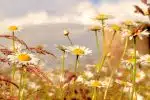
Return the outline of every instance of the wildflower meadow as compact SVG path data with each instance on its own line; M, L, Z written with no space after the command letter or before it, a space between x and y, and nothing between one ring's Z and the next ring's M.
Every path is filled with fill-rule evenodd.
M92 34L94 39L95 44L90 44L96 47L95 51L83 45L79 44L72 40L72 31L67 29L62 30L60 33L64 35L64 37L61 37L67 40L68 44L54 44L53 46L60 54L59 56L47 49L42 45L34 46L30 47L26 42L18 37L18 34L21 34L21 27L17 25L12 25L7 28L10 34L0 34L1 40L11 41L11 46L7 46L4 44L0 43L0 65L4 67L0 69L0 100L150 100L150 58L149 49L147 53L140 52L138 49L138 45L145 46L143 45L150 46L139 42L144 41L146 39L150 39L150 23L143 21L139 19L138 21L127 19L129 20L123 20L119 23L113 23L109 24L108 22L115 18L110 14L101 13L97 13L96 17L90 18L94 22L99 24L88 25L90 26L85 28L88 30L87 34ZM133 13L135 13L145 17L145 19L150 19L150 7L146 0L141 0L141 4L149 7L146 10L139 6L133 5L134 9ZM59 65L51 67L51 64L47 69L45 63L45 57L46 59L50 58L54 60L59 59ZM95 57L94 63L90 63L93 61L84 61L81 59L90 58ZM71 56L73 59L71 66L66 63L71 61L67 58ZM114 47L115 43L121 44L121 47ZM92 56L93 52L96 52L96 56Z

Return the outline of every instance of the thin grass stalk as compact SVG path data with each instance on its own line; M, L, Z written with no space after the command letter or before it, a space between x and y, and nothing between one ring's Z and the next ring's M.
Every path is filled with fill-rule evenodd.
M65 65L65 51L63 51L62 58L62 75L64 75Z
M70 38L68 34L67 37L71 45L73 45L73 43Z
M100 45L98 37L98 31L95 31L96 44L98 53L98 57L100 61Z
M131 100L133 100L134 99L134 95L136 91L136 37L133 37L133 41L134 51L134 63L132 72L133 78L132 76L132 81L133 85L131 95Z
M115 67L111 74L110 79L106 88L104 95L104 100L106 99L109 87L110 87L110 84L112 80L116 70L116 69ZM127 49L129 38L127 36L125 43L125 45L122 55L118 64L117 67L118 69L120 67L121 61L123 58Z
M13 30L12 35L12 42L13 52L16 52L15 43L15 32ZM11 71L12 75L12 80L14 81L15 78L16 66L15 64L12 64L12 73ZM11 85L11 95L13 95L13 87Z
M104 24L105 24L104 20L101 20L102 29L103 41L103 51L104 53L106 44L105 41L106 43L105 38L105 29L104 31L105 27Z

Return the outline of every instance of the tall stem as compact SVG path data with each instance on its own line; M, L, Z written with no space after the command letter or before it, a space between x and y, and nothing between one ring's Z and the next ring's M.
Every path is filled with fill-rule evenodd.
M73 43L70 38L68 34L67 37L71 45L73 45Z
M106 43L105 38L105 32L104 27L105 29L104 23L105 25L104 20L101 21L102 29L103 41L103 51L104 53L106 44L105 41Z
M20 81L19 92L19 100L24 100L24 91L26 84L26 70L25 66L22 67L23 69L21 73Z
M65 51L63 51L62 60L62 75L64 75L65 63Z
M97 100L97 88L95 86L93 89L93 93L92 100Z
M98 57L100 61L100 46L98 36L97 32L99 31L95 31L96 43L97 48L98 52Z
M131 100L133 100L136 89L136 37L133 38L134 52L134 63L132 71L132 76L133 74L132 81L133 84L131 96Z
M76 55L76 59L75 66L75 76L77 74L77 70L78 66L79 55Z
M16 52L15 43L15 32L13 30L12 35L12 42L13 52ZM12 64L12 80L14 81L16 69L16 65L14 64ZM11 85L11 95L13 95L13 87Z

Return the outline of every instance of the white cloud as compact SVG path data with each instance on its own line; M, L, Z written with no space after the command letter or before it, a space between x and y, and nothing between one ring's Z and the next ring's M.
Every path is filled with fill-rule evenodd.
M114 16L116 18L108 22L111 22L109 23L115 22L119 22L126 19L142 20L145 21L147 20L147 18L134 13L134 9L133 5L137 4L138 5L142 6L143 7L147 7L138 1L130 1L126 0L115 3L112 3L102 4L96 8L94 4L93 4L89 1L83 0L85 1L80 2L78 5L73 8L72 7L72 11L66 12L62 15L56 16L57 15L52 15L45 11L33 12L27 13L25 16L12 18L8 18L4 20L0 21L0 22L3 26L7 26L13 24L21 26L28 25L37 25L49 23L73 23L87 25L95 23L90 19L94 16L99 12L101 13L102 12L110 14Z

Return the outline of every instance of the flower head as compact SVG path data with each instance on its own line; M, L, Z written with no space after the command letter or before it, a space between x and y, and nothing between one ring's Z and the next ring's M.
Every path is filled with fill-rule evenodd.
M133 26L137 24L133 21L131 20L130 20L126 20L122 23L127 26Z
M150 33L146 30L148 29L144 30L139 30L141 29L137 30L136 32L132 32L132 34L129 38L130 40L134 38L132 37L139 37L142 41L143 37L144 36L148 36Z
M11 31L17 31L18 29L18 27L16 26L9 26L8 30Z
M99 14L93 19L100 20L107 20L111 18L112 18L112 16L105 14Z
M87 85L93 87L98 87L98 88L102 87L101 81L93 80L88 81L90 82L86 82Z
M101 30L101 27L97 25L94 25L90 27L89 30L93 31L97 31Z
M80 56L84 56L92 53L92 50L88 50L90 49L83 46L80 46L76 45L74 46L69 46L68 48L68 52L70 52L74 55Z
M127 87L132 87L132 83L124 81L117 79L114 81L118 84L123 85Z
M56 45L56 49L57 48L62 51L65 52L66 52L67 48L66 46L62 45Z
M67 36L71 33L67 30L64 30L64 35Z
M128 49L126 54L130 57L134 57L134 49L130 48L132 49ZM138 58L140 56L138 51L136 49L136 57Z
M148 66L150 65L150 55L148 54L145 55L140 57L140 61L141 65Z
M29 65L38 65L40 60L41 59L39 59L34 55L28 52L24 52L26 51L22 52L17 52L11 55L8 55L8 60L12 63L18 64L21 65L26 65L24 66Z
M148 36L150 34L147 30L146 28L146 30L136 29L128 30L130 29L126 29L122 30L121 34L122 32L122 37L123 39L127 37L128 39L128 36L131 41L133 38L134 37L139 37L142 41L143 37L144 36ZM135 32L135 30L136 30L136 31Z
M121 62L121 63L125 68L130 69L133 67L135 60L134 58L130 58L125 60L123 58ZM141 61L138 59L136 59L136 63L139 63Z
M119 25L115 24L113 24L112 26L111 24L111 29L116 32L121 30L121 27Z
M144 72L140 70L138 70L136 74L136 81L137 83L140 82L145 79L146 76Z

